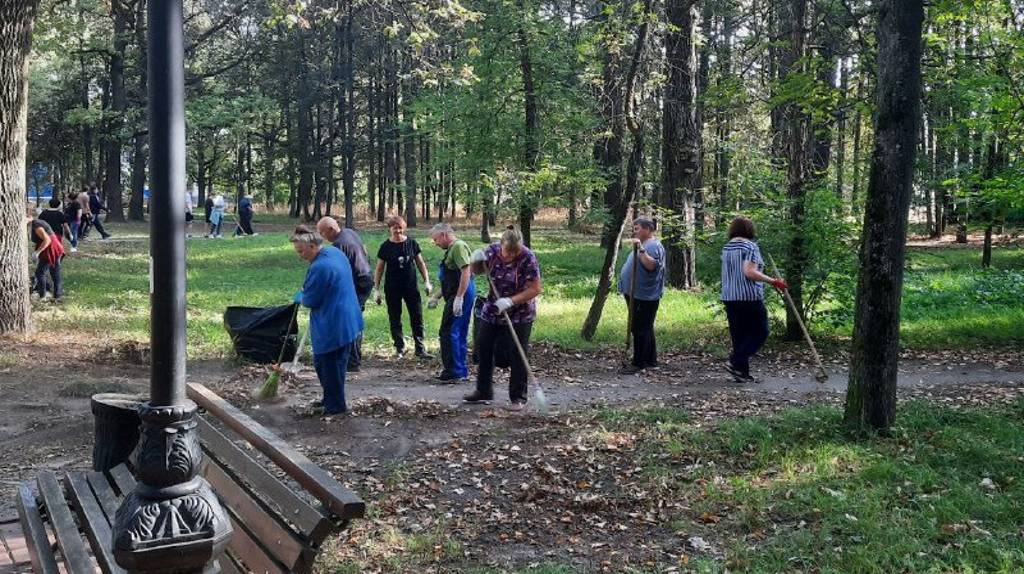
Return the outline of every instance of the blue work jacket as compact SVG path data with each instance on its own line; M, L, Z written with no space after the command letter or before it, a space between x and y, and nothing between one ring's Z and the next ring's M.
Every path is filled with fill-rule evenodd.
M329 353L354 342L364 327L362 315L353 284L351 266L344 254L335 247L328 246L322 248L308 269L303 288L301 303L311 309L310 324L313 354Z

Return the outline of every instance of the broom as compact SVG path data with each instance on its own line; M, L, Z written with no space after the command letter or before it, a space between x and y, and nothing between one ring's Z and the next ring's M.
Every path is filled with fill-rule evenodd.
M288 341L288 333L286 332L277 362L272 366L272 371L265 382L258 390L256 394L258 399L263 400L267 400L277 396L281 374L281 367L287 347ZM297 317L300 305L295 304L292 318L288 330L289 332L292 325L297 325Z
M781 291L788 305L797 321L800 328L810 349L816 364L817 370L815 374L815 379L818 383L825 384L828 380L828 375L824 368L820 357L798 310L787 289L782 289ZM775 273L775 278L782 279L779 270L770 254L765 251L764 253L767 257Z
M534 398L539 411L543 414L548 414L548 403L542 387L534 375L533 371L529 362L525 351L521 344L515 331L514 326L506 312L502 311L502 315L508 328L510 336L515 346L527 372L530 386L534 392ZM486 273L491 292L497 300L498 292L490 275L490 268L485 265Z

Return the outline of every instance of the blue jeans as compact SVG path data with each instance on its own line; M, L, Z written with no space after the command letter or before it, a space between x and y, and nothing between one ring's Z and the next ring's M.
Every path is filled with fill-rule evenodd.
M749 359L758 352L768 338L769 330L767 312L763 301L724 301L733 348L730 360L733 367L745 375L749 375Z
M471 281L464 296L463 312L461 316L455 317L453 311L453 300L445 302L441 325L439 331L439 337L443 370L442 375L464 378L468 376L467 359L467 341L470 322L472 315L472 304L475 299L475 287Z
M325 414L335 414L347 411L345 396L345 385L348 361L352 345L345 345L333 351L320 354L314 354L313 363L323 390L323 406Z

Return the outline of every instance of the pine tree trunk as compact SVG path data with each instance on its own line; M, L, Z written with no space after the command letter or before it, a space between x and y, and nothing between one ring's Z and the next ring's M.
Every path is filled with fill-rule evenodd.
M139 117L133 138L132 170L129 203L128 219L134 221L144 221L144 198L147 164L147 143L148 137L146 121L146 114L142 113ZM137 80L133 95L134 105L140 109L145 109L147 100L147 86L148 78L146 30L146 0L136 0L133 26L138 55L136 61L136 70Z
M127 99L124 74L125 60L125 52L127 44L127 9L122 0L112 0L111 4L114 26L114 46L109 61L109 78L111 97L110 119L106 129L106 161L104 191L109 211L107 219L115 221L125 221L121 183L122 135L127 108Z
M524 169L529 172L535 172L539 167L540 152L539 141L539 119L529 35L527 30L528 22L532 17L532 7L527 5L525 0L518 0L520 19L517 29L517 40L524 95ZM524 244L529 248L532 239L531 229L534 212L533 199L522 193L518 214L519 224Z
M873 152L860 253L860 267L855 308L855 319L845 413L846 423L856 427L870 427L884 432L893 424L895 416L899 350L900 313L909 208L912 193L921 99L921 46L924 9L922 0L885 0L878 5L879 17L877 32L879 54L875 102L876 106L875 144Z
M803 280L808 258L803 229L805 210L806 189L808 182L808 141L814 141L808 130L808 119L802 109L794 101L785 105L787 173L787 199L789 203L789 222L792 228L788 257L785 263L785 277L789 285L789 293L797 312L803 317ZM804 59L806 38L805 27L807 0L787 0L781 4L780 20L785 28L784 36L788 43L780 63L780 72L784 82L791 76L802 72L801 65ZM791 307L787 305L785 339L793 341L803 338L799 325L800 319Z
M28 276L27 233L25 221L26 175L25 171L26 153L27 97L28 71L27 58L30 52L32 31L39 0L4 0L0 5L0 334L27 332L31 325Z
M676 229L666 229L668 282L677 288L695 288L697 283L695 269L696 255L694 224L693 191L702 187L702 154L701 127L699 119L697 82L698 70L694 29L696 0L670 0L666 5L666 18L671 28L665 37L667 78L663 107L662 130L662 206L682 219Z

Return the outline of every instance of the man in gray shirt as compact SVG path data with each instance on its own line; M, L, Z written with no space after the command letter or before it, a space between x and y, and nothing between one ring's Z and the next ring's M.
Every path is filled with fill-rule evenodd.
M372 271L368 261L366 249L357 232L349 228L342 229L337 221L331 217L322 217L317 224L317 230L321 236L343 252L351 264L353 280L357 297L361 310L365 312L365 304L371 294L374 284ZM349 356L348 371L353 372L359 371L361 363L361 353L362 333L354 343Z
M633 374L649 367L657 367L654 324L658 309L664 290L666 274L664 247L654 235L656 228L655 222L648 218L639 218L634 221L633 229L634 238L629 242L637 247L636 251L631 251L620 272L619 291L624 295L627 305L633 305L631 331L633 342L633 356L630 364L622 369L624 373ZM636 264L637 275L634 283L633 277L634 263L634 254L638 257Z

